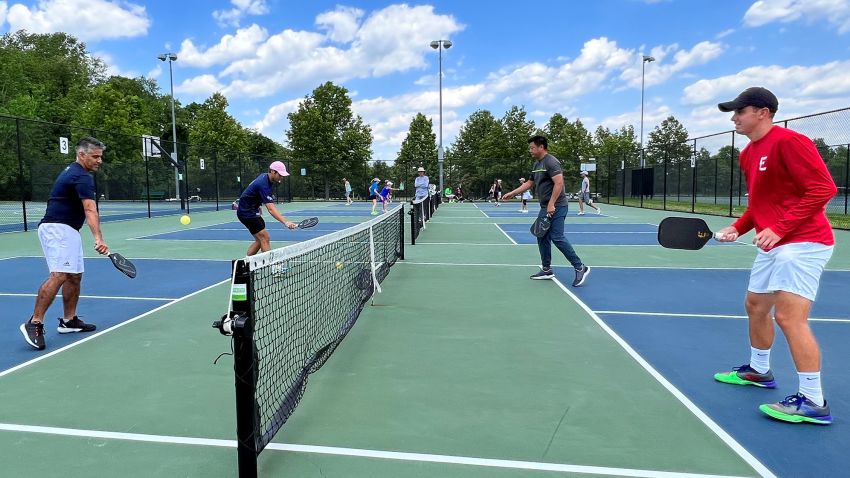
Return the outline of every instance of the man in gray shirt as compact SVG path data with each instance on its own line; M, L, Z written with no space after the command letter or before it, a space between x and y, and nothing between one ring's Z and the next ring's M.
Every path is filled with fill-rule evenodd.
M551 223L550 227L543 236L537 239L542 264L541 271L531 276L532 280L552 279L554 274L551 268L551 246L553 242L575 269L575 278L571 286L580 287L585 281L591 269L583 263L576 253L564 234L564 224L568 209L568 201L564 191L563 173L560 162L555 157L548 153L548 139L538 135L529 139L529 151L535 161L530 179L526 181L517 188L503 195L503 199L509 199L531 188L536 186L536 193L540 202L540 210L538 214L538 220L548 216Z

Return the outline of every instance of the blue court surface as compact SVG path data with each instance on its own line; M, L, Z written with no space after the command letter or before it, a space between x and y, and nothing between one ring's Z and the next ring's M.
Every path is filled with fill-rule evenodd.
M129 279L117 270L108 258L88 258L85 262L86 270L83 277L81 295L77 311L84 321L96 324L99 332L202 289L230 278L230 261L133 259L138 271L136 279ZM57 318L62 316L62 296L56 298L45 316L45 337L48 348L43 351L37 351L26 344L18 328L31 315L39 287L49 274L44 257L19 257L0 261L0 296L3 300L5 318L0 325L0 347L4 352L0 357L0 370L4 370L92 335L88 333L59 334L56 330Z
M824 390L835 421L831 426L791 425L771 419L758 411L759 404L775 402L798 391L798 378L784 337L778 328L770 361L779 386L774 390L724 384L714 381L713 374L749 362L749 342L743 302L750 270L639 268L592 268L590 280L599 286L571 289L597 316L678 389L769 468L784 471L784 476L831 476L850 465L850 427L846 426L850 417L850 324L845 300L850 272L828 271L824 273L810 323L822 350ZM556 268L556 276L567 285L573 280L571 268Z
M566 223L565 228L565 234L570 243L576 245L658 245L657 234L657 226L650 224L609 224L605 223L587 224L580 224ZM537 238L530 233L530 226L534 219L526 223L505 223L497 224L510 238L518 244L537 244ZM722 243L715 241L710 241L706 246L718 246L743 245L739 243Z
M233 240L240 241L254 239L244 225L239 222L235 221L227 223L195 228L188 228L166 233L140 237L135 239L197 240ZM280 241L298 242L318 237L356 225L355 223L320 222L317 226L305 229L288 229L275 221L271 224L268 220L266 225L272 241L282 242Z

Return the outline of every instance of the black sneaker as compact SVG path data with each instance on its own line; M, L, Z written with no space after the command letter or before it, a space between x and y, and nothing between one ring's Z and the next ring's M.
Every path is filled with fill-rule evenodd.
M548 280L554 278L554 274L550 267L550 269L543 269L535 274L531 275L529 279L536 280Z
M36 349L40 350L44 350L46 346L44 338L43 323L33 323L31 319L21 325L20 329L27 343Z
M76 316L74 316L70 321L64 321L63 318L59 318L59 325L57 329L60 334L82 332L90 332L95 330L97 327L93 324L89 324L85 323Z
M577 287L582 286L590 272L590 268L583 264L581 269L575 271L575 279L571 286Z

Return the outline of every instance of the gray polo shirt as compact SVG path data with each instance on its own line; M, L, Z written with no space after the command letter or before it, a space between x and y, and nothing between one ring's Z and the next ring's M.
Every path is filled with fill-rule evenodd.
M532 172L532 177L536 187L536 191L541 207L546 207L552 195L554 187L553 177L563 174L560 162L552 154L548 154L535 163ZM556 207L565 206L568 204L566 195L564 190L562 189L560 196L557 200Z

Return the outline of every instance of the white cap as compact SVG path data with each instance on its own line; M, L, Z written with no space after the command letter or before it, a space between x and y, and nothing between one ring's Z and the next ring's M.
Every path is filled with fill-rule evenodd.
M283 162L279 161L274 161L269 167L269 169L277 172L282 176L289 176L289 175Z
M426 172L426 171L423 167L419 167L417 170L417 172Z
M583 171L580 172L581 175L588 175L588 172L583 170Z
M380 181L379 178L376 177L371 181L375 182Z

